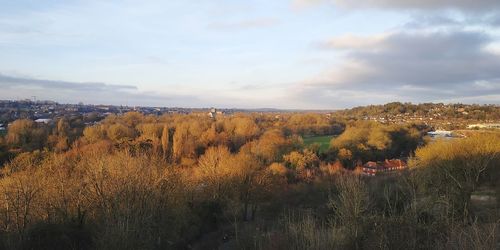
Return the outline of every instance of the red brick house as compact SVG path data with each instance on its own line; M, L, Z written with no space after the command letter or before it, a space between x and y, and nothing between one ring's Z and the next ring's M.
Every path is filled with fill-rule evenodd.
M370 176L374 176L378 173L385 172L389 172L401 170L407 168L406 164L403 160L397 159L386 160L383 162L378 162L370 161L364 164L363 167L363 173L366 175Z

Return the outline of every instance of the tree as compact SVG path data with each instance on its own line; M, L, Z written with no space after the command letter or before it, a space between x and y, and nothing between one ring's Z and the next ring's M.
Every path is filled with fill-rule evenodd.
M30 139L31 134L31 130L35 128L35 124L33 121L25 119L21 119L23 120L17 120L12 123L9 128L7 136L7 143L18 145L27 144Z
M37 149L41 149L46 141L47 135L47 131L43 128L38 126L34 121L26 119L21 119L13 122L8 131L6 138L6 142L16 147L19 147L26 151L31 151Z
M142 123L136 126L140 134L139 138L136 138L136 142L138 142L140 147L150 148L153 154L157 155L163 152L161 143L161 139L163 127L162 125L155 122L151 122L147 123Z
M344 174L339 176L336 182L336 186L338 190L338 194L337 197L331 197L328 204L333 210L335 214L334 221L340 224L344 228L350 243L354 245L354 249L361 249L360 243L363 236L364 218L367 212L369 199L367 188L360 175L348 174Z
M281 131L277 130L267 130L258 140L250 142L243 146L241 150L249 150L253 154L259 157L264 160L264 163L269 164L273 162L277 162L282 160L282 155L292 150L298 146L291 140L285 137Z
M235 161L237 164L232 170L232 174L235 178L236 187L238 191L239 200L242 204L242 219L245 221L250 220L254 220L256 215L257 209L260 202L265 199L269 191L268 187L273 184L271 172L266 170L266 168L261 161L252 154L244 152L240 152L236 157Z
M55 149L56 152L61 152L66 151L69 147L69 141L68 137L64 137L66 136L62 137L58 137L58 139L54 149Z
M349 149L341 148L340 148L337 155L339 160L341 161L342 165L347 166L354 167L353 159L353 155L351 151Z
M56 131L58 136L63 137L68 137L69 135L70 126L68 122L65 118L60 118L57 124L57 129Z
M107 130L107 136L112 140L116 142L119 142L123 140L127 140L134 139L135 137L135 133L134 129L131 128L120 123L118 123L110 126Z
M409 156L423 141L422 135L415 126L399 125L384 125L373 122L368 122L362 121L351 124L339 137L332 139L331 144L331 148L340 153L340 150L345 149L351 152L353 160L371 161L376 160L382 160L390 158L398 158L404 156Z
M128 112L124 114L122 118L123 122L128 126L132 128L134 128L144 120L144 115L138 112Z
M301 152L295 151L283 156L284 161L293 169L297 170L298 171L303 171L307 169L311 169L319 166L319 159L317 155L309 149L306 149Z
M231 176L232 156L228 148L224 146L219 146L217 147L212 147L208 148L205 152L200 158L198 164L198 171L200 174L202 185L212 199L216 200L224 198L227 198L227 194L231 189L227 186L229 183L229 177Z
M284 177L287 175L288 171L288 169L284 164L275 162L276 163L272 163L268 168L268 169L271 173L275 175Z
M472 192L476 191L482 179L486 177L489 171L498 171L500 164L500 135L496 134L477 134L467 138L450 141L443 140L433 143L421 148L416 151L415 159L411 162L410 166L421 171L421 180L427 191L431 194L437 195L439 199L444 198L443 202L447 205L451 214L451 218L467 221L472 218L470 209Z
M95 125L93 126L85 127L84 131L83 132L83 136L88 142L93 143L101 140L106 139L106 130L103 125Z
M256 124L254 120L248 117L244 117L243 119L242 117L238 118L232 119L235 124L235 129L234 131L235 135L242 136L246 138L249 138L254 136L259 132L259 128L257 124Z
M170 149L170 136L169 129L167 125L164 125L162 131L161 137L161 141L163 156L164 158L168 158L168 156Z
M0 201L0 219L3 223L0 225L4 231L14 230L18 233L21 239L25 238L26 231L36 218L35 207L37 202L37 198L40 194L42 187L37 177L38 173L36 173L25 171L21 171L12 174L7 178L3 178L0 182L0 190L2 190L2 198Z
M158 140L161 136L163 130L163 126L161 124L155 123L143 123L136 126L140 134L141 139L144 140L149 140L153 141Z
M175 160L179 160L183 157L192 156L194 153L194 145L190 142L189 129L189 125L186 123L182 123L178 125L177 124L173 137L173 156Z

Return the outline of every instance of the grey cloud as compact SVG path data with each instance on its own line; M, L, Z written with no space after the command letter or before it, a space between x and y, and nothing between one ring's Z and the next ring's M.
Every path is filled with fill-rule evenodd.
M396 32L379 36L375 39L371 37L352 37L335 39L324 44L330 44L329 48L347 50L344 55L343 62L320 77L310 80L306 89L298 92L298 96L312 102L318 101L318 96L310 96L310 93L321 93L325 99L332 103L339 99L349 98L352 103L363 104L359 98L385 101L397 98L402 101L427 101L465 98L471 100L476 100L483 96L500 94L500 55L485 49L486 46L495 41L490 35L480 32L450 31L444 32L418 31L420 32ZM350 39L353 45L348 47Z
M417 16L415 16L412 20L403 25L405 27L403 28L416 29L425 28L429 27L444 26L450 27L451 26L462 26L465 24L463 21L457 20L448 16L444 15L421 15Z
M295 90L292 94L293 99L301 105L307 107L318 109L330 109L345 108L360 105L380 104L400 100L400 96L396 95L391 91L387 92L383 91L378 92L370 91L365 91L358 89L337 89L327 85L311 85L309 86L302 86L299 90Z
M487 11L498 9L500 6L500 1L496 0L422 0L355 0L357 1L349 0L295 0L294 3L299 5L320 3L321 2L325 3L326 2L335 4L335 5L347 8L370 8L393 9L413 9L424 10L447 9L456 9L468 12Z
M80 102L95 104L134 105L161 106L171 106L200 107L204 104L200 99L194 96L173 94L165 95L149 92L140 92L136 86L126 85L116 85L101 83L83 83L63 81L34 79L32 78L11 76L0 74L0 99L7 99L28 98L32 96L36 96L40 99L53 100L65 103L75 103Z
M431 27L434 28L440 27L445 28L461 28L469 26L475 26L490 27L494 28L500 26L500 11L493 11L489 13L473 14L468 14L451 16L444 13L433 13L421 14L413 16L412 20L403 25L404 28L411 29L423 29Z
M102 83L79 83L64 81L49 80L28 78L22 77L17 77L0 74L0 86L8 88L11 87L35 87L47 89L69 90L72 91L96 91L119 90L117 91L126 90L134 90L138 89L134 86L126 85L113 85Z
M364 47L357 47L348 52L344 58L354 66L344 66L342 71L334 70L332 75L342 75L342 82L335 82L334 78L330 80L337 85L371 83L420 85L430 86L437 84L451 84L466 83L477 80L494 80L500 78L500 56L484 49L492 40L487 34L479 32L415 32L411 33L401 32L388 35L372 46ZM366 72L360 76L359 72Z

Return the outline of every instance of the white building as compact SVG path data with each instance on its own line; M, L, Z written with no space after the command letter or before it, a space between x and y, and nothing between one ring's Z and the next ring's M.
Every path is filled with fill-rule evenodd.
M208 112L208 116L215 119L218 113L216 109L215 108L211 108L209 114Z
M434 137L452 137L452 133L451 131L441 130L434 130L436 131L431 131L427 133L429 136Z
M48 124L52 122L52 119L38 119L34 121L37 123L41 123Z
M491 123L487 124L471 124L466 127L470 129L476 129L474 128L481 129L500 129L500 123Z

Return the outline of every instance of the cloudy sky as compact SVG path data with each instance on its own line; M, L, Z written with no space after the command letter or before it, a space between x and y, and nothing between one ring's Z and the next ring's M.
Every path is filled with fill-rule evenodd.
M22 99L34 97L66 103L78 103L162 106L210 107L331 109L395 101L485 103L500 104L500 1L496 0L260 0L47 0L0 0L0 99Z

